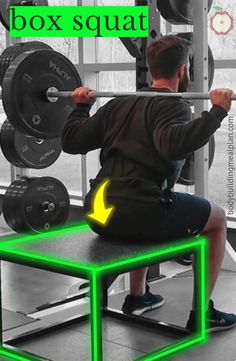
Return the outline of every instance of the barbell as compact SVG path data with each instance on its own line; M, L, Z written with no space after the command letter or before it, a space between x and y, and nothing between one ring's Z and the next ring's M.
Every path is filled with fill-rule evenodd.
M155 97L176 98L188 100L210 100L209 93L195 92L181 92L175 93L148 91L124 92L98 92L92 91L91 98L115 98L132 96L139 97ZM50 87L45 93L45 97L50 102L54 103L60 98L68 98L72 97L73 90L67 91L59 91L54 87ZM231 99L234 101L236 100L236 95L232 95ZM4 99L2 94L0 91L0 99Z
M15 128L19 131L41 139L53 139L61 136L63 130L68 117L75 107L75 103L71 96L72 90L83 85L81 79L74 65L64 56L60 53L50 50L36 50L22 53L12 61L5 74L2 84L2 92L0 96L2 98L3 106L9 120ZM209 93L177 93L151 92L140 91L136 92L97 92L93 95L98 98L102 97L107 98L131 96L182 98L187 100L200 99L209 99ZM231 99L236 100L236 95L233 95Z
M175 93L148 91L124 92L97 92L93 91L90 98L115 98L132 96L139 97L155 97L176 98L188 100L210 100L209 93L195 92L181 92ZM45 93L45 97L47 98L49 102L56 102L60 98L67 98L72 97L73 90L69 91L59 91L54 87L48 89ZM236 100L236 95L232 95L231 99L234 101ZM0 99L4 98L0 91Z
M74 109L76 104L71 96L72 90L82 86L81 79L74 65L64 56L60 53L50 50L37 50L35 51L28 51L21 54L14 59L6 71L2 84L2 92L0 96L2 99L4 109L9 120L15 128L19 131L40 139L53 139L61 136L68 117ZM180 98L188 100L199 99L208 100L210 98L208 93L175 93L136 91L138 92L97 92L93 95L98 98L102 97L107 98L132 96L141 97L157 97ZM232 95L232 100L236 100L236 95Z
M210 100L210 98L209 93L194 92L188 93L189 92L183 93L176 93L160 92L156 92L150 91L152 92L144 91L139 91L135 92L94 92L94 93L93 97L98 98L112 98L132 96L141 97L158 97L179 98L187 100ZM71 97L72 95L72 91L58 91L54 88L55 89L49 89L46 93L48 100L53 102L56 100L54 99ZM236 95L232 95L232 100L236 100Z

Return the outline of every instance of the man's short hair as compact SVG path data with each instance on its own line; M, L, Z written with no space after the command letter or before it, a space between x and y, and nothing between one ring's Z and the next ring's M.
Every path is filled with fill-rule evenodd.
M187 64L189 55L189 49L185 40L173 35L167 35L169 36L164 36L158 40L150 44L147 49L147 59L148 63L153 79L170 78L174 76L178 68L182 64Z

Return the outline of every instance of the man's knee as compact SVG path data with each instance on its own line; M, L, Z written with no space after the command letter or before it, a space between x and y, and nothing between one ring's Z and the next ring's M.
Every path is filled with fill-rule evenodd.
M216 218L217 218L221 226L226 228L227 226L227 219L225 211L223 208L217 206L217 210L218 214Z
M225 210L222 208L213 203L211 203L211 210L209 218L207 223L204 229L204 231L211 231L219 229L219 230L226 229L227 225L227 220Z
M225 210L223 208L219 208L220 214L221 212L221 216L222 224L223 222L226 226L227 220L227 218Z

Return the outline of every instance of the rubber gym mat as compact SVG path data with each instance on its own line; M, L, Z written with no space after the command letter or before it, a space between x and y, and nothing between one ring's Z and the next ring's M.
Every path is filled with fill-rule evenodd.
M4 309L3 310L3 315L2 313L3 321L3 331L9 330L20 326L35 322L35 320L31 318L24 315L22 315L18 313Z

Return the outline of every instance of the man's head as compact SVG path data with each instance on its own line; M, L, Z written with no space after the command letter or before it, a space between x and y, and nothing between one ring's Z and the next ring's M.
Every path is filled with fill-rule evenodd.
M147 49L147 58L150 71L154 80L167 79L171 79L175 77L179 80L179 87L178 91L183 92L187 91L190 83L189 74L189 49L185 40L173 35L163 37L149 45Z

